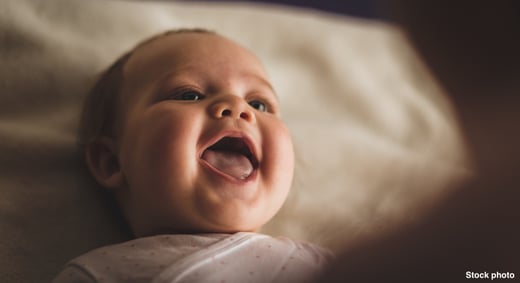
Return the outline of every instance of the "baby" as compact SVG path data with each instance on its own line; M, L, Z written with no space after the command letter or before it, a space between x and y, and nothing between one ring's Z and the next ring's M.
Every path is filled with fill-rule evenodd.
M254 233L272 218L285 201L292 181L294 162L293 148L289 132L281 120L277 97L260 61L246 49L215 33L198 29L169 31L148 39L123 56L106 71L88 96L84 108L80 136L89 170L99 184L111 191L136 239L128 242L94 250L69 262L54 282L304 282L312 280L329 259L330 253L314 245Z

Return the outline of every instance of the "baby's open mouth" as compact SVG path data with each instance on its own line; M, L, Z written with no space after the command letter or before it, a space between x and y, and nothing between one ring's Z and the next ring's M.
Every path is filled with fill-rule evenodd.
M237 137L224 137L217 142L206 149L202 155L202 159L204 160L216 169L235 178L243 180L250 176L258 166L258 162L249 146L243 138Z

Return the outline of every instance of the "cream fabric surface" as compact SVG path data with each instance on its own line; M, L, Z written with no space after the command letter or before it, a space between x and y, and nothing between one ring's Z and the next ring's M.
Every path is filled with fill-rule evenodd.
M283 118L291 131L297 152L297 164L293 189L287 203L263 232L313 242L336 250L353 243L357 239L412 220L442 195L450 184L465 176L469 162L449 102L398 29L388 24L287 7L232 3L193 3L80 0L5 0L0 2L0 229L0 282L47 282L56 275L66 261L93 248L126 239L125 230L106 197L88 175L78 156L75 141L77 119L83 97L97 74L118 56L143 38L167 29L183 27L202 27L212 29L248 47L263 60L280 98Z

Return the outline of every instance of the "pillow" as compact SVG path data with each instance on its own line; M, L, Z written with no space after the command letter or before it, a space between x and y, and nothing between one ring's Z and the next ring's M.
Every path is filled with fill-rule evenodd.
M217 31L251 49L265 64L280 99L283 119L292 133L297 155L294 184L288 200L277 216L262 229L265 233L314 242L337 251L354 243L358 239L413 220L444 194L452 183L465 177L470 163L450 104L398 28L386 23L346 17L290 7L239 3L213 3L57 0L51 1L9 0L0 2L0 79L1 91L0 98L0 228L2 232L0 244L0 272L3 282L29 282L50 281L68 260L93 248L128 239L128 233L104 192L88 174L76 146L77 121L83 98L97 75L122 53L144 38L168 29L183 27L202 27Z

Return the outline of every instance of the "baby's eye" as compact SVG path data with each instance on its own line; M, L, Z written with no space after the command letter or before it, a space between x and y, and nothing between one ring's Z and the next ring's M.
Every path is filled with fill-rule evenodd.
M171 97L171 99L176 100L191 101L195 101L203 99L204 97L203 95L196 91L190 90L185 90L187 91L182 91L178 93L174 93Z
M267 110L267 105L264 103L258 100L253 100L249 102L249 105L254 108L262 112L266 112Z

